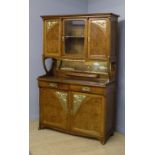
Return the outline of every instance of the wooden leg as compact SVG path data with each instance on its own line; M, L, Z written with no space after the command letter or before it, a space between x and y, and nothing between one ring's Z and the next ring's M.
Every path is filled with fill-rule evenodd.
M106 142L105 138L101 137L103 138L100 138L100 143L104 145Z
M113 132L109 135L112 136L114 135L114 132Z
M114 134L114 129L113 129L110 134L110 136L113 136Z
M40 123L39 122L39 126L38 130L44 129L44 126Z

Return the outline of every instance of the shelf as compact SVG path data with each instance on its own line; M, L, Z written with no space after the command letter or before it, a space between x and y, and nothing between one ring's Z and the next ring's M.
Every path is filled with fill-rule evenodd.
M64 36L64 38L84 38L84 36Z

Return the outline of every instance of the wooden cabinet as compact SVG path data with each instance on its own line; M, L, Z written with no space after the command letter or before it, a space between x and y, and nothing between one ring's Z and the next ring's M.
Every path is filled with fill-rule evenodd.
M102 134L103 134L103 124L99 123L104 121L103 115L105 108L105 104L104 97L101 95L97 95L85 93L74 92L70 91L71 92L66 92L61 90L50 88L46 88L46 86L41 86L40 89L40 122L45 125L62 129L70 130L72 132L77 132L91 136L98 137ZM67 117L70 116L69 118Z
M98 14L68 15L42 16L44 27L44 40L43 63L46 73L45 75L38 77L38 83L40 95L39 103L40 109L40 118L39 129L48 128L53 129L74 135L77 135L99 139L103 145L114 131L115 113L115 93L117 62L117 21L118 15L110 13L108 14L100 13ZM52 67L47 71L45 60L48 58L52 58Z

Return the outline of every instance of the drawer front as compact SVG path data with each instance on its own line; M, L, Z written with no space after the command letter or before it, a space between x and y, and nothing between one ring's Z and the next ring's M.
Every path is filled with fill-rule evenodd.
M84 92L98 94L102 94L102 96L105 92L104 88L94 87L88 86L74 85L70 85L70 89L71 91L75 91L76 93L76 91L80 92Z
M76 92L83 92L87 93L100 94L102 95L105 94L105 90L104 88L96 87L89 86L75 85L64 84L60 83L52 82L39 81L39 87L46 87L51 88L64 90L68 90Z
M69 86L67 84L57 83L53 82L49 82L39 81L39 87L45 87L58 89L67 90L69 89Z

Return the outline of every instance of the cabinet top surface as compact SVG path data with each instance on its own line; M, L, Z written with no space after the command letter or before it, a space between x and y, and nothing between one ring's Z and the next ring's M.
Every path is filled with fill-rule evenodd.
M63 17L78 17L76 16L83 17L96 17L100 16L105 17L113 17L111 16L115 17L119 17L119 15L112 13L97 13L93 14L70 14L56 15L45 15L41 16L43 19L52 18L58 17L56 18Z
M63 78L51 76L44 75L37 78L39 79L37 80L41 81L56 82L60 83L73 84L80 85L93 86L100 87L104 87L109 84L115 81L100 80L87 80L89 79L83 80L71 78Z

